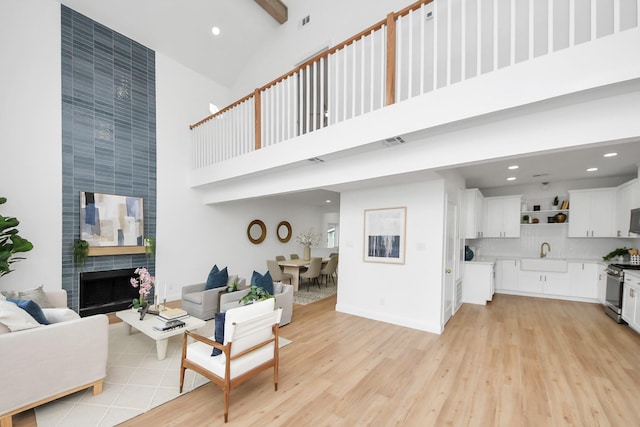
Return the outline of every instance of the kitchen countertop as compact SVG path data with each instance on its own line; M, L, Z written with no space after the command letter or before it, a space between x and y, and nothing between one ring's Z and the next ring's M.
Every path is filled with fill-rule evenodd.
M485 263L492 264L499 260L520 260L524 258L538 258L536 257L507 256L478 256L480 257L475 257L470 261L464 261L467 263ZM597 263L606 266L614 261L604 261L601 259L568 258L559 258L547 257L543 259L554 260L565 260L570 263Z

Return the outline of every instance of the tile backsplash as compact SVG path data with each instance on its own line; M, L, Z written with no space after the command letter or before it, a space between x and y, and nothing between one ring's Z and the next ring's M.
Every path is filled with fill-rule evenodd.
M598 238L568 238L568 224L533 224L521 226L521 238L497 238L469 239L465 242L473 249L476 256L521 257L539 257L542 243L547 241L551 248L546 257L552 258L587 259L601 260L604 255L619 247L640 247L640 239Z

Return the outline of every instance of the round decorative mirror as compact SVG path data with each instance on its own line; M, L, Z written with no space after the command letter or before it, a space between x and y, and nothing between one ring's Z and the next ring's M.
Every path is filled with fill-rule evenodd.
M266 237L267 230L265 225L263 221L255 219L251 222L248 227L247 232L248 238L252 243L257 244L263 242Z
M282 243L286 243L291 239L292 233L292 229L290 224L286 221L282 221L278 224L277 229L277 234L278 240Z

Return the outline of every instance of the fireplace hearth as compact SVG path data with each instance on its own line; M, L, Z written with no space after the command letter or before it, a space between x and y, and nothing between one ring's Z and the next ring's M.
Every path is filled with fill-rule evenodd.
M121 269L104 271L86 272L80 273L79 300L79 313L82 318L90 315L104 313L109 313L125 309L130 306L133 299L139 297L138 289L133 287L130 282L130 279L135 276L135 268L127 268Z

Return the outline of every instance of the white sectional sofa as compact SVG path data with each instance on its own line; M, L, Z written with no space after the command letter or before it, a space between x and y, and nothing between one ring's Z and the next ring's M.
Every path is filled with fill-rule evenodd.
M13 415L83 389L93 387L93 395L101 393L103 380L106 376L108 349L108 317L102 314L81 318L68 309L65 315L47 314L57 310L43 309L51 324L12 332L3 326L0 335L0 413L0 427L11 427ZM66 290L44 291L47 298L53 307L66 308L67 301Z

